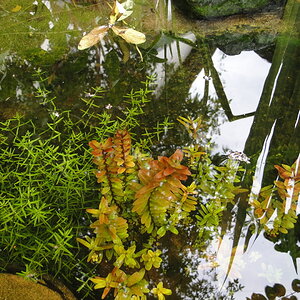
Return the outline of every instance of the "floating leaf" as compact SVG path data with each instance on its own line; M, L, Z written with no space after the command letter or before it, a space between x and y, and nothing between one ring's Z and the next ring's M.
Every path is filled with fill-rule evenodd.
M99 42L106 34L111 27L115 34L121 36L126 42L131 43L137 45L145 42L146 38L144 34L131 28L122 28L115 26L115 22L123 20L133 13L131 9L133 5L133 0L128 0L122 4L117 1L114 2L110 16L108 25L103 25L95 28L89 33L82 38L78 46L78 50L83 50L92 46ZM140 55L141 55L140 51L137 49Z
M276 296L284 296L286 293L286 288L281 284L277 283L275 284L274 284L273 288L276 293Z
M11 8L11 12L17 12L21 10L22 6L18 5L16 5L12 10Z
M269 300L270 299L275 299L277 295L275 289L270 286L266 286L265 289L265 293Z
M79 50L83 50L92 46L96 44L102 39L103 39L109 29L109 26L104 25L95 28L81 39L79 43L78 48Z
M296 292L300 292L300 280L298 279L294 279L292 282L292 289Z
M140 44L145 42L146 40L146 36L142 33L131 28L123 28L115 26L113 26L112 29L116 35L117 35L123 38L126 42L134 44Z
M256 293L253 293L251 296L251 300L267 300L267 299L264 295Z

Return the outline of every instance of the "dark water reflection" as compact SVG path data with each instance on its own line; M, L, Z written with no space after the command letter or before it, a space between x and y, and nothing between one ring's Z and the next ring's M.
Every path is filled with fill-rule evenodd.
M74 45L66 50L63 55L55 53L55 43L50 47L45 39L38 52L35 47L31 53L0 47L0 117L2 121L13 116L18 112L40 121L42 127L50 120L42 102L34 96L40 83L35 74L38 67L48 79L43 83L55 98L57 109L69 109L74 116L83 104L79 99L93 92L93 87L100 86L106 90L103 98L99 99L100 110L116 113L124 108L123 95L140 88L147 75L156 74L153 97L145 108L144 126L149 128L168 117L170 122L176 123L179 116L195 118L201 116L205 123L202 144L211 143L213 160L219 163L229 151L243 151L251 160L247 167L242 184L253 192L263 186L273 183L277 176L273 164L291 164L299 157L300 133L299 127L300 81L299 1L294 3L293 12L285 17L292 29L289 34L279 35L260 33L248 36L225 35L201 38L191 32L183 36L184 40L175 38L172 34L162 33L153 38L153 43L142 49L144 61L140 60L138 53L131 49L131 57L126 63L122 62L122 52L117 44L107 42L83 52L76 51ZM195 228L183 229L186 239L180 239L170 235L162 242L168 249L165 254L165 281L175 289L171 299L244 299L251 296L252 292L263 293L265 286L281 283L291 292L290 284L297 276L296 270L300 255L300 222L286 235L282 234L276 239L265 239L262 232L255 241L253 235L248 251L243 253L246 231L252 221L247 213L248 203L242 198L237 201L237 206L227 211L232 221L218 251L218 232L213 233L211 241L195 250ZM153 149L154 153L167 154L191 142L180 126L174 126ZM238 245L228 281L235 282L228 287L227 282L222 289L233 247ZM174 253L179 249L181 254ZM300 209L298 203L297 214Z

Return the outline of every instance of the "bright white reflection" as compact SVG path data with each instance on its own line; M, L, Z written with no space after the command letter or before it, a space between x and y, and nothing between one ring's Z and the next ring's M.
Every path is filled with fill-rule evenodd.
M227 55L217 48L212 57L214 66L220 77L227 99L230 100L230 107L233 115L239 115L249 113L256 110L262 91L265 79L269 71L271 64L262 58L253 51L242 51L239 55L231 56ZM231 122L220 120L220 134L219 136L214 136L213 139L217 146L215 151L219 152L223 149L230 149L236 151L243 151L245 142L247 138L249 131L253 121L253 117L249 117ZM198 75L191 87L190 92L191 97L197 97L201 100L204 94L205 78L204 69ZM216 99L218 98L215 90L213 86L213 80L209 80L209 97Z
M40 44L40 48L44 50L45 51L50 51L51 49L50 43L49 39L45 39L41 45Z
M243 254L243 242L241 242L236 250L235 257L229 274L226 283L223 285L224 280L226 275L231 253L232 245L232 239L227 236L225 236L218 250L218 241L214 241L206 251L208 253L215 253L215 255L207 256L208 260L206 263L200 262L198 266L198 274L201 279L205 276L205 271L215 267L216 271L217 281L217 286L222 294L226 293L225 287L227 286L228 282L238 278L240 284L244 285L244 289L235 293L233 298L238 300L243 299L250 298L252 293L260 293L264 294L264 290L266 285L272 286L276 283L281 283L287 288L287 294L292 293L291 283L297 276L292 260L289 254L280 252L274 250L274 244L261 236L253 243L253 238L247 252Z
M228 279L231 280L238 277L240 283L246 287L240 292L234 295L235 299L246 299L246 297L251 297L252 292L264 294L264 289L267 284L272 286L276 283L282 283L287 289L287 295L291 290L291 284L292 280L298 277L295 271L291 256L287 253L282 253L274 250L274 244L261 236L254 242L250 240L248 252L243 253L243 238L236 251L235 256ZM217 48L212 58L214 66L218 73L225 93L230 102L230 107L232 112L235 116L254 112L257 108L263 88L264 83L269 71L271 64L257 55L254 51L245 51L238 55L230 57ZM222 113L219 122L220 135L211 137L216 144L215 151L220 152L224 149L230 149L234 151L243 151L246 140L253 121L253 117L244 118L231 122L227 119L224 123ZM220 290L222 287L227 270L232 248L232 237L225 236L219 251L217 243L211 243L210 253L217 252L216 256L209 266L216 266L216 271ZM209 81L209 97L212 99L219 99L213 85L213 80L202 70L198 75L190 89L190 94L192 98L197 97L200 102L204 95L205 82ZM267 155L269 145L273 132L274 125L265 141L262 157L259 160L255 179L260 187L262 173L264 169L265 159L264 154ZM201 267L199 267L199 273L201 273Z
M50 29L52 29L54 27L54 23L51 21L48 22L49 28Z
M51 2L48 0L42 0L42 3L46 6L48 10L52 13Z
M273 134L276 123L276 120L275 120L269 133L266 137L262 148L256 164L254 177L253 178L253 183L250 195L250 200L249 198L250 203L253 199L255 199L258 194L260 190L262 185L262 181L267 158L268 157L269 149Z

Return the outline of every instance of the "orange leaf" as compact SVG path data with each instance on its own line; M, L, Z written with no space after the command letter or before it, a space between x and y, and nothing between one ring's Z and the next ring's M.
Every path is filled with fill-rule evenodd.
M106 287L103 292L101 299L105 299L105 298L109 292L111 288L112 287Z
M177 149L173 155L171 156L170 157L171 160L175 160L176 161L181 162L183 158L183 152L181 150Z
M150 227L151 223L151 217L148 211L147 211L141 216L141 220L142 224L143 224L148 228Z
M279 174L282 179L286 179L291 177L291 175L292 175L290 171L288 171L285 169L277 165L273 166L277 169Z
M119 169L118 167L117 173L120 174L124 173L126 169L125 167L120 167Z
M174 168L168 167L163 171L163 175L166 176L167 176L175 172Z
M141 214L145 209L148 203L148 199L150 195L144 195L143 197L139 197L138 199L134 201L132 211L134 212L138 212L136 213Z
M94 149L98 149L100 147L100 143L95 140L93 140L88 143L90 147Z

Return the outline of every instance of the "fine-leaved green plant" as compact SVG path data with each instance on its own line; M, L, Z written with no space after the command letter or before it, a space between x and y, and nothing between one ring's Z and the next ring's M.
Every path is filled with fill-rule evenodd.
M102 88L97 87L92 90L89 96L82 99L81 112L77 116L71 111L66 111L58 109L57 101L45 87L47 80L41 71L37 70L36 78L39 82L39 86L36 92L37 105L45 112L44 119L28 120L24 116L18 115L5 121L0 122L0 220L1 224L0 235L0 244L1 250L0 265L1 271L9 270L21 274L26 277L37 279L44 274L48 273L63 278L68 282L74 284L74 277L80 284L85 282L84 278L90 277L94 267L89 266L79 249L75 238L85 233L89 219L85 212L85 207L93 207L98 202L98 189L91 178L92 174L92 166L88 142L99 136L105 138L118 128L124 128L134 131L142 122L143 107L149 100L151 77L144 82L144 89L133 91L125 97L122 109L114 117L106 108L99 105L98 99L104 96L105 92ZM91 238L86 238L85 243L91 250L88 261L94 261L96 257L94 254L99 252L98 243ZM102 229L113 241L118 234L122 238L127 234ZM80 289L84 298L90 292L90 287L83 283ZM139 145L150 146L151 142L143 138L135 142ZM116 216L112 223L122 226L122 217ZM132 264L128 252L122 264ZM161 134L155 128L149 132L154 136ZM108 242L104 249L113 251ZM100 226L95 225L96 230L102 230Z

